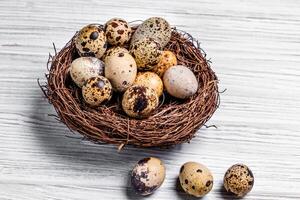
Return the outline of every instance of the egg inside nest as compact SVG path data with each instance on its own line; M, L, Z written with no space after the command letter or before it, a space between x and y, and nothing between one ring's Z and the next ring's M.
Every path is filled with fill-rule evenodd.
M99 106L100 104L110 100L112 96L112 87L108 79L102 76L97 76L89 79L86 82L83 86L82 89L82 94L84 99L86 103L93 107Z
M157 107L159 102L159 98L157 94L154 89L148 87L136 85L135 85L126 90L126 91L123 96L122 103L123 110L124 110L126 114L132 117L137 118L143 118L149 116Z

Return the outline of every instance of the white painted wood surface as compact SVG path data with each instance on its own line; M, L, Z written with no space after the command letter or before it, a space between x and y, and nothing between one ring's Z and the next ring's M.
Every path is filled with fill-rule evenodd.
M104 199L141 199L132 192L128 183L128 173L136 161L145 156L158 156L164 160L167 168L167 177L162 187L154 194L146 199L190 199L185 194L175 191L176 180L181 163L192 160L200 162L208 166L214 174L215 183L212 191L204 199L233 199L222 192L222 177L227 168L239 161L250 166L255 176L255 184L253 190L245 199L253 200L268 199L300 199L300 67L300 2L296 0L245 1L241 0L200 0L173 1L163 0L140 1L132 0L125 1L67 0L38 1L32 0L19 1L15 0L6 1L2 0L0 4L0 135L0 199L6 200L83 199L95 200ZM81 141L78 136L71 135L67 128L48 115L55 112L44 98L36 82L46 71L45 63L49 52L53 52L52 41L60 49L82 25L94 22L102 23L114 16L123 17L129 21L156 16L165 17L171 24L189 32L201 41L203 47L213 62L212 66L220 80L220 90L227 88L226 92L221 95L221 106L207 125L215 124L218 128L202 129L190 144L184 144L171 149L150 149L142 150L128 147L118 154L115 146L107 145L98 146L90 143Z

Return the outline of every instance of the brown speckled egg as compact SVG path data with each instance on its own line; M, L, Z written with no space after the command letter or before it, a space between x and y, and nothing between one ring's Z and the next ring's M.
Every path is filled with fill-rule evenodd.
M77 51L78 52L80 56L91 56L96 57L100 59L103 55L105 52L107 48L107 43L105 34L103 29L101 25L91 24L82 28L79 32L75 39L75 44Z
M135 61L131 55L127 53L123 53L121 52L115 54L108 57L107 58L105 64L105 77L109 79L115 91L123 92L124 91L134 83L136 77L137 71L137 69Z
M182 166L180 170L179 180L182 187L185 192L196 197L202 197L205 195L210 192L213 186L213 178L212 174L209 169L205 166L199 163L193 162L188 162L183 165Z
M163 51L163 52L158 63L154 68L152 71L159 75L161 77L163 77L163 75L167 69L173 66L177 65L177 59L174 53L170 51Z
M157 107L159 102L159 98L156 92L151 88L143 86L133 85L132 87L128 88L125 92L123 96L122 103L122 107L128 116L136 118L144 118L150 115Z
M134 85L139 85L149 87L155 90L158 96L160 97L163 93L163 83L160 77L156 74L152 72L139 72L134 83Z
M198 86L198 82L194 74L190 69L185 66L181 65L177 65L171 67L164 73L163 80L164 85L168 93L173 96L177 98L184 99L189 97L193 95L197 92Z
M139 41L146 37L150 38L156 41L160 44L161 48L164 48L169 41L170 41L172 30L169 24L165 19L158 17L151 17L143 22L137 29L133 35L132 37L131 44L136 43L134 42Z
M83 85L89 78L104 74L104 64L102 61L97 58L93 57L79 57L72 62L70 68L70 74L73 81L80 87L84 86Z
M103 61L106 62L107 62L107 58L118 53L129 53L129 51L125 48L117 46L114 46L116 47L109 48L105 53L102 58Z
M126 21L120 18L113 18L108 21L105 26L105 32L107 39L108 43L112 45L116 45L121 46L128 42L129 42L131 35L131 28Z
M224 179L224 186L227 192L228 192L232 193L238 197L242 197L246 195L249 191L250 192L254 184L254 177L252 172L246 165L242 164L235 164L229 168L225 174Z
M131 176L131 181L133 189L139 194L144 196L152 194L153 192L161 186L164 181L165 177L165 167L163 163L160 159L152 157L148 157L141 160L136 164L132 171Z
M159 61L162 51L160 50L160 46L157 42L152 39L148 38L144 38L143 40L140 40L134 43L130 46L130 52L132 56L133 56L136 62L137 66L139 70L150 70L154 68L154 67Z
M96 76L98 77L93 77L87 80L87 81L82 88L82 94L85 101L85 102L91 106L98 106L102 103L111 99L112 95L112 87L108 79L102 76Z

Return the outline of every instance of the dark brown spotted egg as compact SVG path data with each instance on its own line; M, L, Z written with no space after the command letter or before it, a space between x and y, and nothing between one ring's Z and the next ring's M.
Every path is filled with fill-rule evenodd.
M232 193L238 197L242 197L246 195L249 191L250 192L254 184L254 177L252 172L246 165L242 164L235 164L229 168L225 174L224 179L224 186L227 192L228 192Z
M137 73L137 69L135 61L131 55L127 53L120 52L115 54L108 57L105 61L105 77L109 79L112 85L114 90L119 92L123 92L134 83Z
M137 41L130 46L130 52L131 54L134 58L136 62L137 66L139 70L149 70L153 69L155 65L159 62L162 51L160 50L160 46L157 42L150 38L144 38L144 39Z
M179 179L181 186L185 192L193 196L198 197L202 197L206 195L206 194L210 192L213 186L213 178L212 174L209 169L205 166L199 163L193 162L188 162L183 165L182 166L180 170Z
M131 28L126 21L120 18L112 18L114 19L110 19L105 25L105 32L107 39L108 43L112 45L122 46L123 45L126 43L128 43L131 37Z
M87 80L87 81L82 88L82 94L85 101L85 102L91 106L96 107L100 105L102 103L110 100L112 96L112 87L108 79L102 76L96 76L98 77L93 77Z
M133 35L132 37L131 44L135 43L137 41L143 40L143 38L147 37L152 39L156 41L160 44L161 48L164 48L169 41L170 41L171 35L172 30L169 24L165 19L158 17L151 17L143 22L137 29Z
M83 85L89 78L104 74L104 62L103 62L97 58L93 57L80 57L72 61L70 68L70 74L73 81L75 82L77 86L82 87Z
M122 107L126 114L131 117L138 118L144 118L149 116L158 106L159 102L159 98L157 94L154 89L145 86L133 85L125 91L122 101Z
M149 195L151 194L161 186L164 181L165 177L165 167L163 163L160 159L152 157L148 157L141 160L136 164L132 171L131 176L131 181L133 189L139 194L144 196Z
M80 56L91 56L96 57L100 59L102 57L105 52L107 48L107 43L105 34L103 29L101 25L91 24L82 28L77 35L75 39L75 44L77 51L78 52Z

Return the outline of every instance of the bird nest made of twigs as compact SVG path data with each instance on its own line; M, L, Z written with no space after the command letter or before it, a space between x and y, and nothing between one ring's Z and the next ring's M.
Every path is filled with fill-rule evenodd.
M125 145L134 145L140 147L168 146L190 141L199 128L205 124L213 114L219 105L218 80L208 61L204 52L200 47L199 42L193 38L190 34L173 28L172 33L171 40L164 49L172 51L176 56L179 64L184 65L191 69L200 83L196 94L185 100L179 100L172 97L165 93L160 101L160 105L150 117L143 119L134 119L127 116L122 109L120 101L122 94L118 93L114 93L112 100L106 104L97 108L91 108L84 103L80 89L72 82L69 72L70 63L79 56L76 51L74 41L74 37L58 52L53 56L49 55L48 66L49 73L46 76L47 82L40 86L48 100L54 107L60 120L72 131L78 132L90 140L97 143L105 143L116 144L121 148Z

